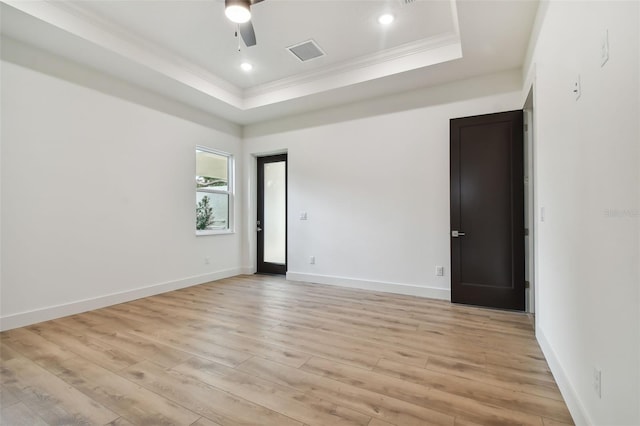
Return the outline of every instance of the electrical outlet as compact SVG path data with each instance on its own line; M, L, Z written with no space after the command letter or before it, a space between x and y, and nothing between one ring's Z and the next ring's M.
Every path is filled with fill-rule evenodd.
M210 257L205 257L204 260L204 264L209 265L210 263Z
M436 276L444 276L444 267L442 266L436 266Z
M573 83L573 87L572 91L574 95L576 102L581 96L581 84L580 75L577 75L577 76Z
M602 372L598 368L594 368L593 373L593 384L594 390L599 399L602 397Z
M309 263L313 265L314 263L315 265L315 260L316 262L315 256L310 256L309 261Z
M300 220L306 220L308 219L308 215L307 212L301 212L300 215Z

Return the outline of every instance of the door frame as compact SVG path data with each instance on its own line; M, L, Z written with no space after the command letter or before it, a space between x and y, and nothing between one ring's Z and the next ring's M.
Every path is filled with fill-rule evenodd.
M528 229L528 238L526 238L526 248L527 252L525 253L526 271L525 279L529 282L529 288L526 289L526 312L532 313L536 313L537 297L537 225L536 227L537 197L536 192L537 186L535 170L536 162L535 104L534 87L533 82L528 91L523 107L525 124L524 147L525 162L524 166L525 174L526 195L525 202L525 228Z
M286 275L288 264L288 153L279 153L270 155L258 156L256 159L256 254L256 273ZM264 255L264 233L260 231L263 225L264 199L264 164L279 162L285 161L285 264L283 265L266 262L263 261Z

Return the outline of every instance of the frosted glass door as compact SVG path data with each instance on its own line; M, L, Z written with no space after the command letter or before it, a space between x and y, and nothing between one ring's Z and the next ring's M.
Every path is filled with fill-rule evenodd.
M286 274L287 266L287 154L280 154L266 157L258 157L257 162L257 221L256 225L257 237L257 273Z
M264 165L264 221L263 225L264 231L264 262L282 264L286 263L286 162L273 162Z

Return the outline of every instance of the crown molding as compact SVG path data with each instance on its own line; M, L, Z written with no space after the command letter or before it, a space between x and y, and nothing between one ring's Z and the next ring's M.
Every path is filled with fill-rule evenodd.
M459 34L453 32L411 42L394 48L357 58L351 61L345 62L250 88L244 91L244 109L250 109L294 98L363 82L407 71L461 58L462 54Z
M14 8L131 61L170 78L175 81L218 100L239 111L245 111L349 86L461 58L462 53L457 14L456 0L450 0L451 10L451 32L420 40L316 70L256 86L243 90L203 68L132 32L103 18L74 2L48 0L35 2L19 0L0 0Z
M371 80L456 59L462 58L462 50L457 5L457 0L449 0L451 12L451 25L452 31L435 36L419 40L380 52L363 56L347 62L329 66L316 70L245 89L243 93L245 110L259 107L296 98ZM402 0L397 0L402 7L407 6ZM363 73L363 69L369 69L369 73Z
M40 1L36 2L15 0L3 0L3 2L23 12L74 35L115 53L173 79L192 88L216 98L238 109L242 109L243 102L241 89L202 68L127 30L103 19L97 15L75 4L59 1Z
M404 44L395 48L389 49L360 57L350 61L328 66L315 70L245 89L243 94L245 98L261 95L266 93L300 84L304 84L316 79L323 78L333 74L343 73L372 66L386 62L392 62L401 58L421 53L441 47L453 44L459 43L459 38L457 34L452 33L448 33Z

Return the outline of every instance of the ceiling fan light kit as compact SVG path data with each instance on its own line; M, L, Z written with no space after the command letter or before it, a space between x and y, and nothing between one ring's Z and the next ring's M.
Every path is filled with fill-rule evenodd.
M251 18L250 5L250 0L225 0L225 14L230 21L240 24L248 22Z
M250 7L255 4L259 3L264 0L225 0L225 14L229 20L238 24L238 28L241 36L244 41L246 46L249 47L256 45L256 38L254 29L251 20L251 14Z

